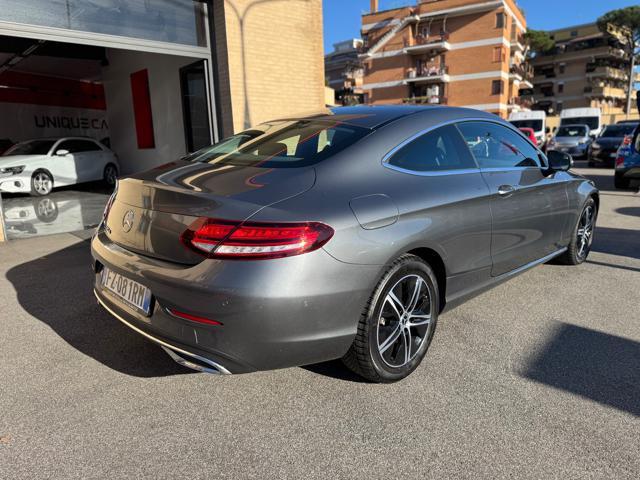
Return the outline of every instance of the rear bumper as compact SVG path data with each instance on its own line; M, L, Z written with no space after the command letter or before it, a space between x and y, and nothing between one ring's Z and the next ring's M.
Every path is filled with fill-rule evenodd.
M629 166L631 167L625 166L616 168L615 173L616 176L621 177L627 179L640 179L640 165L635 166Z
M615 149L606 149L590 150L589 155L590 160L609 165L614 165L615 161L617 157L616 152L617 154L617 148Z
M303 255L272 260L237 261L208 259L194 266L184 266L138 255L114 244L101 232L92 239L92 253L94 257L96 274L95 292L99 301L111 314L142 335L182 356L225 373L241 373L315 363L342 357L351 345L356 332L358 319L378 277L381 267L345 264L336 260L322 249ZM148 317L128 307L100 285L100 269L105 266L142 284L151 290L154 300ZM223 324L214 326L181 319L169 314L166 309L174 309L218 321Z

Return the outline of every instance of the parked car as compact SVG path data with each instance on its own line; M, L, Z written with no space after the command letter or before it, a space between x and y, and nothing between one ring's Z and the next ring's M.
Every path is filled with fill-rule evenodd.
M568 264L581 264L590 252L599 201L595 184L569 171L571 156L558 151L546 155L525 139L515 127L491 114L465 108L396 106L370 107L340 107L314 116L269 122L204 149L186 159L120 180L92 241L96 299L115 317L140 334L162 346L178 363L204 372L237 373L307 364L342 358L349 368L371 381L388 382L404 378L420 364L432 340L440 312L554 257Z
M531 128L526 128L522 127L524 128L519 128L519 130L535 145L539 144L538 143L535 134L534 130Z
M639 122L620 123L606 126L603 131L590 145L588 151L588 163L590 167L600 164L613 167L617 156L617 152L624 140L625 136L631 135L637 126Z
M66 138L30 140L18 143L7 150L0 158L0 192L21 193L30 193L36 196L48 195L53 188L91 181L103 180L109 185L114 186L119 170L118 158L112 151L93 139L80 137L64 137Z
M570 154L573 158L586 158L591 139L589 132L589 126L578 124L576 125L566 125L558 127L554 136L549 142L547 146L547 150L554 150Z
M617 156L615 164L615 170L614 179L615 187L619 189L625 189L630 187L631 182L640 180L640 126L637 126L631 136L626 137L628 141L625 140L617 152Z

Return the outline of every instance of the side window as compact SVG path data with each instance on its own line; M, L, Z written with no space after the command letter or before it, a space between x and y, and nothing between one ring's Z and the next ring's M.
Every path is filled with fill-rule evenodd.
M388 162L388 164L408 170L418 172L452 170L472 168L477 168L467 149L466 149L458 131L453 125L439 128L423 135L407 144L392 155Z
M74 143L75 151L79 153L81 152L100 151L100 147L94 142L87 140L75 140Z
M464 122L457 125L464 139L481 168L538 167L539 163L538 151L522 136L506 127L494 123L484 122Z
M56 152L58 150L67 150L71 153L77 153L93 151L101 151L101 147L94 142L89 140L78 140L72 139L61 142L56 148Z

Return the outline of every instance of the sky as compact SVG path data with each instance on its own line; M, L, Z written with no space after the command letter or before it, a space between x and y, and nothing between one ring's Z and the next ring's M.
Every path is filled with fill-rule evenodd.
M519 0L518 3L525 11L528 27L536 29L553 29L595 21L601 15L610 10L638 4L638 0ZM358 38L360 34L361 14L369 11L370 0L323 0L324 30L324 42L325 54L333 50L333 43L351 38ZM386 9L409 4L415 5L418 0L380 0L380 9Z

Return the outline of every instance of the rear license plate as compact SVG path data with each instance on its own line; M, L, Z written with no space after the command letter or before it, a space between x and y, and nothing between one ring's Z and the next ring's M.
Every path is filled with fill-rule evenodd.
M101 282L103 287L115 295L127 305L143 312L147 316L149 313L152 295L150 290L139 283L123 276L105 267L104 266L101 276Z
M615 153L611 153L610 156L612 158L613 158L617 157L617 153L613 152Z

